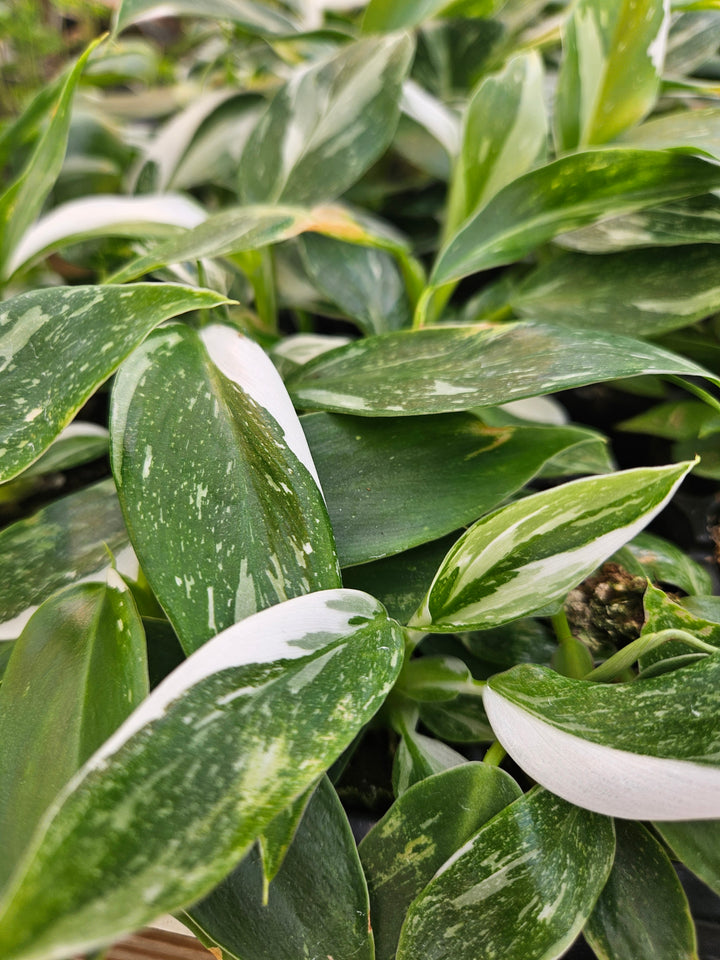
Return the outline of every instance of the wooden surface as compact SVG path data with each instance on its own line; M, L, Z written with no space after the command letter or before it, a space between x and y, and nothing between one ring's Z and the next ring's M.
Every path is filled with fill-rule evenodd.
M111 948L106 955L106 960L213 960L213 955L208 951L194 938L155 929L148 929L137 933Z

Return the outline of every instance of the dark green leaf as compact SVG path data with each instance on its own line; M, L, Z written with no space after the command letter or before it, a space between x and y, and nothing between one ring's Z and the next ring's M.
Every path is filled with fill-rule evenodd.
M404 666L397 683L397 691L411 700L422 702L433 702L452 701L462 692L472 685L471 671L463 661L455 657L438 655L439 656L425 656L410 660Z
M442 703L425 703L420 705L419 714L422 722L435 736L453 743L487 743L495 738L480 699L475 695L461 694L451 701Z
M610 876L584 929L584 934L599 960L697 960L695 932L686 897L676 873L662 847L644 827L639 824L619 819L615 825L617 845L615 859Z
M630 552L651 579L679 587L688 594L703 594L710 593L712 589L712 579L707 571L671 542L653 534L642 532L623 548Z
M54 287L25 293L6 301L0 315L0 480L10 479L34 462L69 422L87 399L147 335L156 326L166 319L191 310L214 307L228 300L208 290L197 290L173 284L139 284L131 286L96 286Z
M86 764L54 804L34 842L33 850L7 888L0 919L0 952L6 960L40 960L88 952L166 913L182 909L208 893L232 868L277 815L333 762L380 706L397 676L403 653L402 633L372 597L350 591L331 590L295 598L250 617L214 638L176 669L142 704Z
M302 593L340 585L332 533L306 441L279 376L261 347L226 326L211 325L198 332L178 324L156 331L120 370L113 393L111 423L113 469L130 534L146 575L175 628L187 653L193 651L212 635L256 611ZM167 388L169 380L182 385L181 399Z
M442 771L465 764L466 758L441 741L418 733L413 730L406 730L398 743L393 766L392 783L395 795L399 797L415 784Z
M520 789L510 776L498 768L479 763L468 763L434 775L413 786L402 795L359 845L360 855L368 883L377 960L393 960L401 928L410 904L431 880L436 871L476 833L478 829L503 808L521 795Z
M668 822L654 823L655 827L677 856L685 865L720 896L720 819L717 820Z
M691 400L662 403L618 424L617 428L623 431L646 434L672 440L686 440L693 439L720 427L720 417L716 411L703 402Z
M267 885L274 879L282 865L307 807L317 788L317 784L313 784L272 820L268 827L259 838L258 845L265 887L263 899L266 900Z
M263 876L259 853L255 848L211 894L188 911L196 927L222 949L224 955L241 960L297 960L301 957L335 957L356 960L373 960L374 954L369 914L368 893L353 836L343 808L329 780L324 777L309 803L281 868L270 884L267 907L263 905Z
M443 866L411 906L400 937L397 960L475 960L479 957L501 957L505 960L550 960L561 956L581 930L611 869L615 844L612 820L581 810L538 788L501 810Z

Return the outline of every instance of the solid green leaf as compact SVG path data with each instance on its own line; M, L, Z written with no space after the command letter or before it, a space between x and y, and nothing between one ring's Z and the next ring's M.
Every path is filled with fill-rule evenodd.
M489 663L506 668L522 662L528 662L549 665L553 654L557 648L557 643L543 624L535 619L524 619L505 624L486 630L464 634L461 638L463 644L472 655Z
M142 704L86 764L53 805L33 842L32 850L8 886L0 914L0 951L6 960L52 960L98 948L168 912L181 910L208 893L234 866L273 819L338 757L384 701L397 675L403 656L402 632L374 599L350 590L332 590L302 596L262 611L221 633L180 665Z
M720 185L720 172L715 165L701 158L659 151L616 148L603 150L591 150L563 157L521 176L503 188L485 207L466 222L439 253L430 281L435 286L520 259L558 234L609 217L676 199L703 194Z
M672 440L681 440L692 439L720 428L720 417L718 412L703 402L692 400L668 402L656 405L637 415L618 424L617 429L633 433L640 433Z
M56 438L41 457L37 460L21 474L21 478L34 477L67 470L106 455L108 450L108 430L94 423L78 421L69 424Z
M435 631L453 632L488 628L541 610L554 601L559 601L613 552L638 533L666 505L693 464L683 463L664 467L635 469L599 477L584 478L525 497L481 519L462 535L444 559L425 598L409 623L413 628Z
M494 732L507 751L529 776L574 804L609 815L632 819L684 820L720 817L720 729L716 706L716 685L720 676L720 655L715 655L660 676L619 684L606 684L565 678L544 667L524 664L490 678L484 692L484 704Z
M499 4L494 0L441 0L393 0L392 4L384 0L370 0L365 12L362 24L363 33L380 33L416 27L424 21L437 16L457 16L459 11L466 10L468 16L479 17L488 17Z
M345 566L364 562L401 551L439 537L470 522L502 502L529 481L552 456L575 444L579 434L573 427L526 426L487 428L473 415L457 414L421 418L371 419L313 413L301 420L318 472L338 546L339 561ZM427 497L428 490L442 491L442 497Z
M563 33L563 58L559 74L555 113L556 138L561 152L611 141L650 112L658 94L671 16L669 5L655 0L580 0L572 8Z
M422 702L434 702L451 701L457 697L460 692L465 692L472 684L470 668L460 659L450 656L437 655L420 657L408 661L401 672L397 685L398 692L412 700Z
M461 694L451 701L420 704L419 715L424 726L437 737L458 744L488 743L495 738L481 702L477 695Z
M296 960L301 957L335 956L355 960L374 960L367 888L351 829L342 806L329 780L324 777L308 805L283 864L269 886L267 906L263 905L263 876L259 853L255 848L217 888L188 911L195 927L221 949L226 957L241 960Z
M655 827L676 856L694 873L720 896L720 819L713 820L668 822L654 823Z
M176 323L154 333L121 368L113 392L111 418L112 465L128 528L147 579L164 607L187 653L221 630L260 609L299 594L341 585L332 533L311 456L300 424L273 364L257 344L228 327L212 324L199 332ZM170 380L183 385L180 394L167 389Z
M609 878L583 931L586 938L599 960L624 960L631 957L635 960L697 960L695 931L687 899L676 873L662 846L642 825L619 819L615 824L616 836L616 855Z
M322 354L287 377L288 388L298 407L374 417L389 417L456 412L544 394L582 385L644 374L663 374L715 377L684 357L632 338L593 330L591 334L559 325L519 321L494 324L443 325L408 331L400 331L355 341Z
M183 16L227 20L237 24L243 29L265 35L282 35L294 33L297 28L293 21L286 16L265 3L253 2L253 0L205 0L200 4L184 0L122 0L116 14L116 31L120 32L135 23L156 17Z
M401 85L408 71L413 52L413 42L408 34L365 39L345 46L332 58L297 70L286 85L275 97L248 140L239 164L240 194L245 203L269 203L314 204L334 200L352 186L389 145L398 122Z
M8 526L0 532L0 581L3 585L0 603L0 640L17 638L33 612L51 593L80 579L104 579L113 553L122 572L136 572L137 568L113 482L106 480L51 503L34 514Z
M715 245L693 245L621 252L600 257L568 252L561 254L531 273L518 287L512 301L513 310L536 321L566 323L584 330L598 330L621 333L631 329L634 336L653 336L688 325L720 310L720 287L717 277L720 260L720 248Z
M11 479L36 460L70 421L83 404L156 325L171 317L196 309L206 309L227 302L226 298L207 290L193 289L173 284L139 284L131 286L98 286L52 287L21 294L5 302L0 312L0 480Z
M401 927L410 904L431 880L438 869L477 832L479 828L507 805L522 795L520 789L512 778L501 769L480 763L466 763L427 778L411 787L399 797L390 809L360 843L359 850L369 889L372 921L377 960L394 959Z
M50 114L50 121L21 173L0 196L0 276L7 276L6 264L26 230L38 215L61 170L66 151L74 94L81 75L90 55L101 41L96 39L78 59L70 70Z
M487 76L474 92L466 109L462 139L462 148L454 169L449 193L446 235L454 232L466 218L482 207L503 187L528 171L546 152L548 125L543 93L543 65L538 53L532 52L511 59L501 72Z
M326 299L335 305L367 334L382 333L408 326L411 317L409 301L400 271L393 258L386 251L342 242L332 237L311 233L302 237L299 242L304 264L313 283Z
M397 960L451 960L489 960L495 956L507 960L552 960L561 956L577 936L590 912L611 868L615 844L612 820L579 809L543 790L537 788L495 814L439 871L411 906L400 937Z
M465 764L466 758L441 741L407 729L403 733L396 750L392 774L392 784L395 795L399 797L415 784L442 771Z
M715 480L720 479L720 447L717 434L678 442L672 446L673 455L682 457L688 455L689 450L693 452L689 455L699 457L699 462L696 469L697 475Z
M111 569L105 583L74 585L46 600L30 620L16 643L0 688L0 735L4 747L0 753L0 828L3 838L3 856L0 862L0 890L6 886L45 811L73 775L148 694L148 680L144 631L130 592L119 575Z

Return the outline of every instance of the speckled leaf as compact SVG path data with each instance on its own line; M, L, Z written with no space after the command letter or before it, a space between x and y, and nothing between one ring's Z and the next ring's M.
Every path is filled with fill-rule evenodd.
M665 630L680 630L685 631L705 642L720 648L720 625L697 616L674 601L665 592L648 583L643 599L645 621L641 633L641 637ZM697 659L704 656L690 646L678 640L671 640L643 654L638 660L638 666L643 673L656 664L677 657L693 657Z
M571 427L521 426L487 428L475 417L463 414L390 420L311 414L301 419L326 498L342 566L361 563L399 552L458 529L493 508L527 483L552 456L576 443L579 433ZM427 498L427 490L443 490L442 498Z
M408 729L403 734L397 747L393 764L392 783L394 794L399 797L415 784L440 772L466 763L466 758L443 742Z
M42 456L21 474L20 478L35 477L69 469L73 467L99 458L107 454L109 435L107 429L94 423L78 421L72 421L55 439Z
M115 554L121 571L135 574L137 569L113 482L107 480L52 503L29 517L10 525L0 532L0 581L3 585L0 603L0 640L17 638L33 612L54 591L80 579L104 579L111 560L108 550Z
M611 869L615 845L612 821L574 807L545 791L537 788L500 811L443 866L411 906L400 937L397 960L483 960L501 956L505 960L552 960L561 956L579 933Z
M391 255L385 251L343 242L331 237L310 233L300 239L300 248L304 264L313 283L327 300L338 307L344 315L353 320L367 334L388 332L409 325L411 317L409 301L400 271Z
M301 957L335 957L356 960L374 960L367 888L350 826L340 801L328 779L323 778L309 803L283 864L270 886L267 907L262 904L263 879L259 854L255 848L211 894L188 911L195 927L221 948L225 957L243 960L297 960Z
M166 319L191 310L214 307L228 300L208 290L197 290L173 284L138 284L131 286L97 286L53 287L22 294L5 302L0 312L0 480L10 479L34 462L68 423L86 400L148 334L152 329Z
M367 7L362 25L363 33L379 33L419 26L424 21L439 15L452 16L464 15L476 17L488 17L499 4L494 0L394 0L390 3L385 0L371 0Z
M720 819L715 820L654 823L655 827L672 850L683 863L720 896Z
M616 854L610 876L584 929L584 935L599 960L674 960L697 960L695 931L686 896L675 871L662 846L642 825L619 819L616 824Z
M563 35L563 58L559 74L555 114L556 137L559 150L564 152L613 140L622 132L640 121L652 109L658 93L670 22L670 3L656 0L580 0L567 18Z
M463 534L445 558L425 598L409 623L415 628L439 632L452 632L488 628L541 610L554 601L558 601L611 554L640 531L665 506L693 464L683 463L660 468L640 468L598 477L584 478L528 496L483 518Z
M205 220L205 213L198 204L183 195L169 194L137 196L114 196L98 195L71 200L51 210L26 231L9 260L7 270L9 275L52 250L93 237L127 237L144 239L163 238L178 232L178 228L191 228Z
M680 587L686 594L709 594L712 590L712 578L707 570L691 558L672 542L644 531L637 536L622 549L630 553L640 568L631 572L647 575L654 580Z
M466 692L473 684L469 667L462 659L448 655L435 655L415 658L406 662L397 681L396 690L408 699L420 702L435 702L452 701L462 692Z
M81 75L89 57L100 41L91 44L70 70L66 79L50 112L50 121L20 175L0 196L0 276L7 276L6 264L25 231L40 212L61 170L66 150L74 93Z
M530 172L508 184L480 211L463 225L440 252L430 279L433 285L442 285L479 271L516 261L556 235L601 219L688 196L700 195L720 185L720 171L716 165L700 158L667 152L616 148L607 150L592 150L564 157Z
M302 593L341 585L332 533L308 445L279 376L262 348L228 327L213 324L198 332L177 323L154 333L132 356L117 376L111 410L112 464L128 528L145 574L189 653L214 634L258 610ZM182 385L181 399L167 388L169 378Z
M720 246L699 245L630 251L598 257L565 252L534 271L519 287L511 305L516 311L535 320L566 323L584 330L593 329L621 333L631 329L634 336L653 336L688 325L720 310L720 285L717 278L720 261Z
M591 810L628 819L657 820L711 819L720 816L720 723L717 712L716 691L720 676L720 655L713 655L690 665L656 677L620 684L605 684L569 679L540 666L524 664L489 679L484 696L485 708L496 735L513 759L533 778L565 799Z
M149 692L144 631L130 591L116 572L110 569L106 583L74 585L44 602L25 628L16 644L0 689L0 735L4 747L0 753L0 828L3 838L3 856L0 862L0 889L4 888L18 863L46 809L78 769L115 730Z
M461 694L451 701L420 704L419 715L423 725L437 737L458 744L488 743L495 738L479 697L475 695Z
M453 233L466 218L480 208L504 186L528 171L545 154L548 125L543 93L544 85L542 60L537 53L533 52L511 59L501 72L486 77L473 94L466 109L462 139L462 148L454 169L449 193L446 233Z
M116 30L121 31L133 24L148 19L171 16L206 17L223 20L228 20L248 30L262 34L277 35L291 34L296 28L293 21L265 3L253 2L253 0L203 0L202 5L190 0L126 0L122 0L119 6L116 19Z
M402 632L371 597L353 591L331 590L302 596L263 611L222 632L179 666L143 703L85 765L50 810L28 856L7 889L0 913L0 952L6 960L56 960L103 945L165 913L181 910L205 895L230 871L272 819L333 762L380 706L396 678L403 655Z
M382 819L361 842L359 850L370 893L371 913L377 960L394 959L401 927L410 904L431 880L436 871L489 820L509 803L521 796L521 790L510 776L499 768L479 763L467 763L427 778L402 794Z
M317 784L313 784L280 813L274 818L258 840L258 844L263 877L268 884L276 876L283 863L301 820L313 795L317 788Z
M287 377L287 387L299 407L370 416L401 416L455 412L482 406L489 406L587 384L643 374L666 374L704 376L720 383L712 374L681 356L636 339L597 331L589 333L557 325L523 321L494 324L445 325L385 334L360 340L324 353Z
M275 97L248 140L239 164L240 194L245 203L281 203L313 204L334 200L356 182L389 145L398 122L401 85L408 71L413 52L413 42L407 34L368 38L345 46L332 59L296 69L289 82Z

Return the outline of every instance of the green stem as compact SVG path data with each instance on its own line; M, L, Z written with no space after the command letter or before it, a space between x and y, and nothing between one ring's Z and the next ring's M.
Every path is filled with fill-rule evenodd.
M502 746L496 739L488 749L483 759L483 763L492 766L499 766L505 758L507 754L506 750Z
M423 328L428 323L428 313L434 290L432 287L426 287L420 296L416 305L413 320L412 328L415 330Z
M720 412L720 400L701 387L678 376L668 376L667 379L671 382L676 384L699 398L717 412Z
M562 608L559 612L552 616L551 620L557 641L560 645L574 640L565 611Z
M611 680L632 665L641 656L669 641L679 641L695 649L708 654L718 654L718 647L706 643L687 631L679 629L670 628L641 636L620 650L598 667L586 674L584 679L599 682L603 682Z

